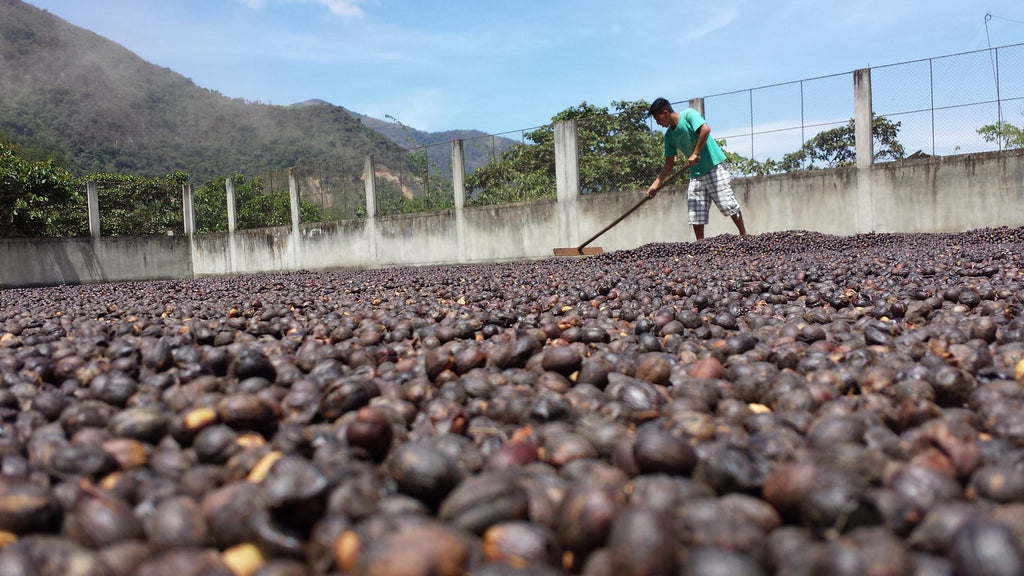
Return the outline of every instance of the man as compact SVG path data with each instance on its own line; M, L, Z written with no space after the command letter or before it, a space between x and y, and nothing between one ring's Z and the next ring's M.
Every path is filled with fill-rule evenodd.
M688 206L689 222L692 226L696 240L702 240L704 236L704 227L708 222L710 203L713 199L721 214L731 217L741 235L747 235L740 208L730 185L731 177L723 165L726 156L718 144L710 136L710 129L699 113L691 107L681 113L675 112L666 98L657 98L650 106L649 112L659 126L666 128L664 136L664 164L657 177L647 191L647 197L653 198L664 179L671 175L678 154L683 153L685 160L685 167L689 169Z

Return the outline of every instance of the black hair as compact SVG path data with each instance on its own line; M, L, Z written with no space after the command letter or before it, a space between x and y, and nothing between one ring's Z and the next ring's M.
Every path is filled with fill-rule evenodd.
M653 116L667 109L670 112L674 112L672 107L668 100L662 97L659 97L653 101L649 109L649 115Z

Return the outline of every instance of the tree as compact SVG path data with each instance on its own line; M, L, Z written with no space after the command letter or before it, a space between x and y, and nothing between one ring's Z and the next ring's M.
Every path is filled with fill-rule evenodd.
M284 189L267 191L265 181L262 177L249 178L237 173L232 179L235 197L237 229L251 229L291 225L291 208L289 191ZM228 231L228 221L226 187L227 178L222 176L207 182L195 192L194 198L195 206L196 230L198 234L213 233L222 233ZM316 222L322 220L322 212L316 204L305 200L300 200L300 222Z
M221 176L209 181L194 191L194 208L196 232L200 234L228 232L228 220L226 186L226 177ZM232 180L236 195L252 184L244 176L235 175ZM262 188L262 182L258 185Z
M996 143L1001 150L1020 148L1024 148L1024 130L1014 125L1000 121L995 124L986 125L977 130L986 142Z
M405 162L399 161L392 164L402 167L407 165L411 174L411 179L399 178L398 182L381 182L376 191L377 201L376 214L381 216L449 210L454 208L454 187L451 177L451 167L446 171L442 171L435 161L430 157L426 146L417 146L411 135L406 137L406 143L413 147L404 149L406 156ZM412 135L413 130L391 115L384 116L405 131ZM366 208L357 209L357 215L366 216Z
M764 162L743 156L727 149L727 139L716 139L726 156L725 164L730 167L732 172L744 176L760 176L782 172L783 170L775 160L768 158Z
M546 136L550 133L550 126L524 134L524 138L534 144L515 143L466 178L467 205L492 205L522 202L544 198L553 198L555 194L554 153L553 144L545 145Z
M377 204L376 215L383 216L448 210L454 208L454 187L450 175L450 166L446 175L429 157L425 146L406 150L409 172L408 177L399 177L397 182L385 180L379 183L376 190ZM365 216L367 210L363 207L356 211L361 216ZM402 162L394 163L401 166Z
M100 173L87 175L84 180L96 181L99 186L100 228L104 236L129 236L179 234L184 233L182 202L182 186L190 179L186 172L173 172L162 178L150 178L141 176Z
M473 172L466 180L470 205L484 205L526 201L555 197L554 136L554 123L576 120L581 192L585 194L646 187L661 165L661 136L650 129L646 120L648 104L641 100L612 102L615 111L585 103L565 110L552 117L552 123L525 134L525 139L533 143L514 144L489 163Z
M613 114L606 109L583 105L584 109L570 109L555 117L556 122L577 117L577 136L579 149L580 185L582 193L597 193L646 188L657 173L663 162L663 139L660 133L653 132L647 124L649 103L642 101L635 102L612 102L617 112Z
M88 229L87 214L83 197L74 177L52 160L32 160L21 157L18 146L0 139L0 237L53 237L86 235Z
M745 175L760 175L809 170L825 167L830 168L852 166L856 161L855 132L855 123L853 119L843 126L821 132L810 139L797 151L787 154L779 161L769 158L762 162L731 153L726 154L735 171ZM897 138L901 123L891 121L883 116L873 115L872 134L875 161L886 160L899 160L905 157L904 148Z

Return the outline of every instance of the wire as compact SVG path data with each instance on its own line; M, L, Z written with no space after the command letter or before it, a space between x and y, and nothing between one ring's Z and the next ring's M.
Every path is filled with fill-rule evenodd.
M997 99L997 103L999 100L999 84L998 71L995 58L995 54L992 49L988 23L994 16L990 13L986 13L984 20L987 40L996 91ZM997 106L997 115L998 125L1001 130L1002 124L1002 120L1001 107Z
M990 19L996 19L1003 20L1020 24L1024 24L1024 21L1021 21L1003 17L991 15L989 12L986 16L986 23Z

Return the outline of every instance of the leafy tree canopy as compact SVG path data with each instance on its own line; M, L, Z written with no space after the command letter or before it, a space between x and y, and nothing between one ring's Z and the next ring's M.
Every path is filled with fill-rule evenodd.
M253 229L291 225L290 194L287 189L267 190L263 177L248 178L240 173L231 177L235 198L237 229ZM207 182L194 192L196 231L201 234L223 232L228 232L228 220L226 187L227 177L218 177ZM315 222L324 220L320 209L316 204L300 199L300 222Z
M22 157L17 147L4 139L0 139L0 237L78 236L87 234L88 224L84 195L78 188L74 177L52 160L36 160ZM81 206L80 211L66 210L69 206Z
M986 125L976 131L983 137L986 142L996 143L1002 149L1009 149L1024 148L1024 130L1012 124L1003 122L998 122L995 124Z
M85 190L87 181L97 181L101 233L105 236L129 236L183 234L182 186L190 179L187 173L175 172L160 178L100 173L77 178L51 160L33 160L24 157L17 146L0 137L0 237L79 237L88 235L88 210ZM244 229L291 225L289 190L265 190L264 178L249 178L236 174L233 178L237 210L238 228ZM197 189L194 196L197 233L227 232L226 177L218 177ZM307 201L300 201L300 220L304 222L322 221L323 217L319 206Z
M182 201L182 185L188 181L188 173L176 172L161 178L149 178L141 176L100 173L88 175L83 181L91 180L98 183L98 200L100 211L100 231L105 236L123 236L180 234L184 232Z
M514 144L484 167L478 169L466 179L470 205L500 204L555 197L554 124L576 119L581 190L584 194L643 188L654 176L661 163L661 136L649 128L646 118L648 103L641 100L633 102L621 101L611 103L615 111L585 103L568 109L554 116L551 123L526 134L527 143Z
M727 151L727 159L734 170L745 175L761 175L808 170L820 168L834 168L854 165L856 161L855 134L855 124L853 118L845 125L820 132L802 145L799 150L784 155L780 161L769 158L762 162ZM904 148L897 138L901 123L891 121L883 116L874 115L872 125L874 160L899 160L905 157Z

